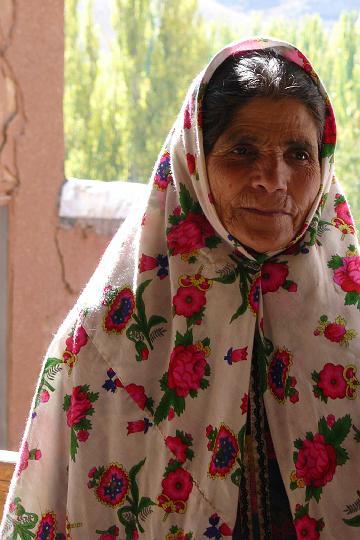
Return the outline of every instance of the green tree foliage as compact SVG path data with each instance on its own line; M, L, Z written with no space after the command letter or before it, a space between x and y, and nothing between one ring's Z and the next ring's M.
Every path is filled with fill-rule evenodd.
M66 150L66 175L107 180L117 179L146 182L163 142L177 115L189 83L216 50L230 41L255 33L287 40L303 51L309 58L323 81L333 103L337 119L338 137L336 160L336 171L350 200L352 210L356 220L360 222L360 153L357 148L360 135L360 24L359 13L344 13L332 28L327 28L317 15L307 16L301 21L253 19L252 28L234 29L223 24L205 24L198 12L198 0L114 0L113 26L115 36L106 55L99 53L99 40L92 16L92 0L86 0L85 17L80 21L77 0L66 0L65 98L64 103Z

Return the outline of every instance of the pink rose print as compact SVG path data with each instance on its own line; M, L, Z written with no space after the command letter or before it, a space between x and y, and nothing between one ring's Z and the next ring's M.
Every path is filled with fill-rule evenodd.
M152 270L156 268L158 265L156 258L142 254L140 259L139 262L138 268L140 273L146 271Z
M19 466L17 472L17 476L21 476L20 475L28 466L29 459L30 460L40 460L42 456L41 450L36 448L29 450L28 442L26 440L23 446L20 457L20 461Z
M336 206L336 211L337 217L341 219L346 223L349 225L353 225L353 220L348 205L345 201L340 203Z
M327 107L327 111L324 129L322 143L324 144L328 144L335 145L336 141L336 126L334 114L331 106L329 104Z
M324 336L329 340L333 342L341 342L343 339L346 333L346 328L343 326L339 324L333 323L329 323L324 330Z
M195 286L191 286L187 287L179 287L177 292L173 299L173 303L175 308L175 313L186 317L190 317L201 310L201 309L206 303L206 299L205 292L201 291Z
M298 519L295 519L294 524L298 540L302 540L304 537L308 540L317 540L320 538L320 534L317 528L317 520L310 517L307 514L302 517Z
M88 337L84 328L80 325L75 327L72 332L66 340L66 348L63 354L63 358L66 365L67 364L71 371L73 367L77 361L77 356L83 346L87 345Z
M350 210L344 196L338 193L335 196L334 205L336 213L336 217L333 218L331 222L342 234L342 238L343 240L346 234L354 234L355 230L355 226L351 215Z
M190 175L191 175L195 172L196 166L195 156L189 153L186 156L188 168Z
M186 451L188 447L180 438L181 437L173 437L169 436L165 439L165 443L169 450L174 454L176 458L180 463L184 463L185 462L187 458Z
M189 212L184 220L173 226L167 234L167 238L169 249L172 255L174 255L190 253L205 246L205 242L208 237L215 235L215 231L203 214L196 214L192 212Z
M342 257L342 264L339 268L335 269L333 278L334 282L340 286L343 291L360 293L360 256Z
M247 350L247 346L245 347L236 349L230 348L224 358L225 361L230 365L237 362L247 360L248 353Z
M336 469L336 453L333 446L325 443L325 437L317 432L312 440L305 439L299 451L295 465L297 477L303 479L306 486L322 487L332 480Z
M193 487L193 483L192 478L189 472L185 470L181 467L179 467L174 471L170 472L162 481L162 486L163 494L173 501L187 501L191 492Z
M246 414L248 410L248 405L249 397L247 393L244 393L241 404L240 409L241 407L242 414Z
M88 398L87 392L83 391L81 386L77 386L73 388L70 406L66 413L68 426L71 427L78 423L84 418L85 418L89 411L92 407L92 403Z
M319 379L318 386L323 392L326 397L330 397L332 399L340 398L344 398L346 394L346 382L343 376L344 367L341 364L335 365L331 363L327 363L324 367L319 374Z
M89 436L89 432L92 428L92 424L88 416L93 415L94 411L93 403L98 399L99 395L98 393L90 392L88 384L74 387L71 396L66 394L64 397L63 408L66 413L67 421L68 426L71 428L70 449L70 454L73 461L75 460L79 444L79 442L85 442Z
M116 526L111 526L107 531L102 533L98 540L117 540L118 537L120 532L119 528ZM100 532L101 531L97 531L98 535Z
M315 336L323 336L331 342L338 343L343 346L348 347L350 341L358 334L352 329L346 329L346 320L340 315L336 317L334 322L329 321L328 317L325 315L321 315L318 326L315 328L314 333Z
M146 434L149 429L153 425L146 416L143 420L130 421L128 422L127 431L127 435L140 432Z
M327 403L327 398L334 399L344 399L345 397L349 399L355 399L359 382L356 376L356 367L352 365L344 366L340 364L336 365L332 363L326 363L320 372L313 371L312 376L312 380L316 383L313 387L314 395Z
M205 368L207 364L203 350L199 350L193 345L184 346L180 345L174 348L171 354L168 375L168 387L175 390L177 395L185 397L189 394L190 390L195 390L199 389L201 380L204 376L205 372Z
M144 410L147 402L147 396L146 396L144 387L140 385L137 385L132 383L128 385L125 388L128 393L141 409Z
M50 397L50 395L48 391L47 390L43 390L40 394L40 401L41 403L45 403L49 401Z
M276 291L285 284L287 276L289 271L287 265L283 263L273 263L267 262L262 266L261 275L261 285L263 294Z
M86 430L79 430L77 433L77 437L78 441L83 442L84 442L88 439L89 435L89 432Z
M187 104L184 111L184 123L183 125L184 129L190 129L191 127L191 116L192 100L188 100Z

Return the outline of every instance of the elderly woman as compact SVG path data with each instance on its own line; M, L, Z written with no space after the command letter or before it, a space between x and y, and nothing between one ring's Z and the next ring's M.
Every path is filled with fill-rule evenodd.
M120 229L82 296L58 332L46 357L23 441L21 455L7 503L1 538L197 540L201 538L338 540L358 538L360 473L359 461L360 423L357 393L359 353L360 259L351 216L344 196L333 174L335 122L327 94L306 58L290 44L262 39L252 39L231 45L220 51L193 83L182 110L162 150L154 170L146 208Z

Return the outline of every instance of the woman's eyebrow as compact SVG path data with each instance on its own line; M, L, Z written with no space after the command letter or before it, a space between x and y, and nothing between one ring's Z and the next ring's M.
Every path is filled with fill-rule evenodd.
M314 149L314 146L308 139L304 138L293 138L286 141L286 145L291 146L301 146L307 150L311 150Z

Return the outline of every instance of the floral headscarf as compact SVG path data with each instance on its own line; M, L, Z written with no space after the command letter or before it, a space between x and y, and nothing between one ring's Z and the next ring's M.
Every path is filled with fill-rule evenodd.
M13 483L1 538L26 538L25 529L42 538L45 530L72 538L175 540L231 537L236 517L240 473L243 463L249 379L255 332L260 336L260 347L256 355L262 391L274 447L299 538L305 530L308 538L326 540L357 538L360 521L360 428L358 386L359 360L360 259L354 226L344 194L333 174L335 122L329 99L310 63L297 49L287 43L262 39L251 39L230 45L218 53L192 85L179 116L164 145L152 175L145 212L119 230L85 292L57 334L46 357L23 442L22 455ZM254 258L224 229L215 211L208 183L202 141L202 102L206 86L217 67L232 54L271 48L303 68L313 78L326 102L326 119L321 151L321 188L301 231L286 249Z

